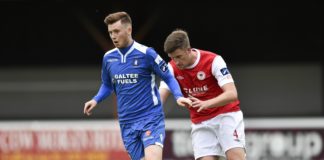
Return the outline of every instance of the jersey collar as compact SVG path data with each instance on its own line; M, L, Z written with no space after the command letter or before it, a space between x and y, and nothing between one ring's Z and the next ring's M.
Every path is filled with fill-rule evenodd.
M200 51L198 49L192 48L193 51L197 52L197 57L194 63L191 65L185 68L187 69L191 69L195 67L195 65L196 67L200 60Z

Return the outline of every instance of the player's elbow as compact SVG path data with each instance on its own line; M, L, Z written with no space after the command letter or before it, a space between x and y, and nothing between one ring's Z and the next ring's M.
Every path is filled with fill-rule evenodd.
M228 97L230 102L234 102L234 101L238 100L238 93L235 91L229 91L228 93Z
M168 89L160 87L159 90L160 97L163 104L165 103L170 93Z

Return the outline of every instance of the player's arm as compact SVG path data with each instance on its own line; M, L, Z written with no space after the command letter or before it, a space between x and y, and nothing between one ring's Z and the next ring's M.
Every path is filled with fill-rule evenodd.
M147 51L148 56L151 60L150 61L152 65L152 67L155 73L165 82L172 93L174 97L178 104L179 105L184 106L191 105L191 100L187 98L184 98L184 97L180 89L180 87L178 83L174 77L171 73L168 67L166 62L151 48L150 47ZM165 101L167 97L167 96L161 98L165 100L161 100L164 101Z
M163 81L161 81L160 84L159 91L162 103L163 104L165 103L167 99L170 94L170 90L169 89L167 86L167 84Z
M233 82L232 82L225 84L221 87L223 91L223 93L222 93L218 96L205 101L202 101L194 97L190 97L190 98L192 101L192 107L196 108L196 107L200 109L196 110L199 112L204 109L209 108L223 106L228 104L238 99L236 88Z
M199 112L200 111L207 108L223 106L237 100L238 98L237 90L232 77L229 71L228 70L225 62L221 56L217 56L214 60L212 66L212 73L218 81L218 85L222 87L223 93L215 97L205 101L202 101L194 97L189 98L193 101L192 107L196 107L200 109L196 110Z
M105 69L107 64L104 57L102 68L102 72L101 76L102 80L102 83L98 92L92 99L85 103L84 108L84 114L89 115L87 116L91 115L91 112L97 105L99 103L107 97L112 93L113 89L110 76L109 75L106 69Z
M163 80L167 85L170 89L169 91L171 91L173 95L176 100L176 101L179 106L183 106L188 107L192 105L192 101L188 98L185 98L182 93L180 89L180 87L178 83L172 74L171 75L170 72L166 75L168 76L162 77L164 78L161 77ZM161 93L164 94L165 94L166 97L161 97L165 100L162 101L165 102L167 97L166 94L171 93L166 90L166 89L161 91L165 93Z
M162 80L160 82L159 91L162 103L164 104L166 101L168 97L171 93L169 88L167 84ZM173 69L171 65L169 64L168 63L168 68L170 73L174 76Z

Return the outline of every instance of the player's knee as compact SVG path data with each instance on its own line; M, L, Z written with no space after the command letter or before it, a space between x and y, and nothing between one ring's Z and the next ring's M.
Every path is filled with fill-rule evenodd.
M162 147L157 145L151 145L145 148L145 160L162 160Z
M240 155L229 155L231 156L227 156L227 160L245 160L245 157L244 157Z
M219 157L215 156L207 156L203 157L197 159L199 160L220 160Z

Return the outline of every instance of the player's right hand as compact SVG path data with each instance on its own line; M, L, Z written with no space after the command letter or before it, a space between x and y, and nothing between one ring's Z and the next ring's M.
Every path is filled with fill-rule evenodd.
M84 108L84 115L85 113L88 117L89 116L91 115L91 111L97 104L97 102L93 99L85 103Z
M181 97L176 100L178 105L181 106L187 107L191 107L192 106L192 102L189 98Z

